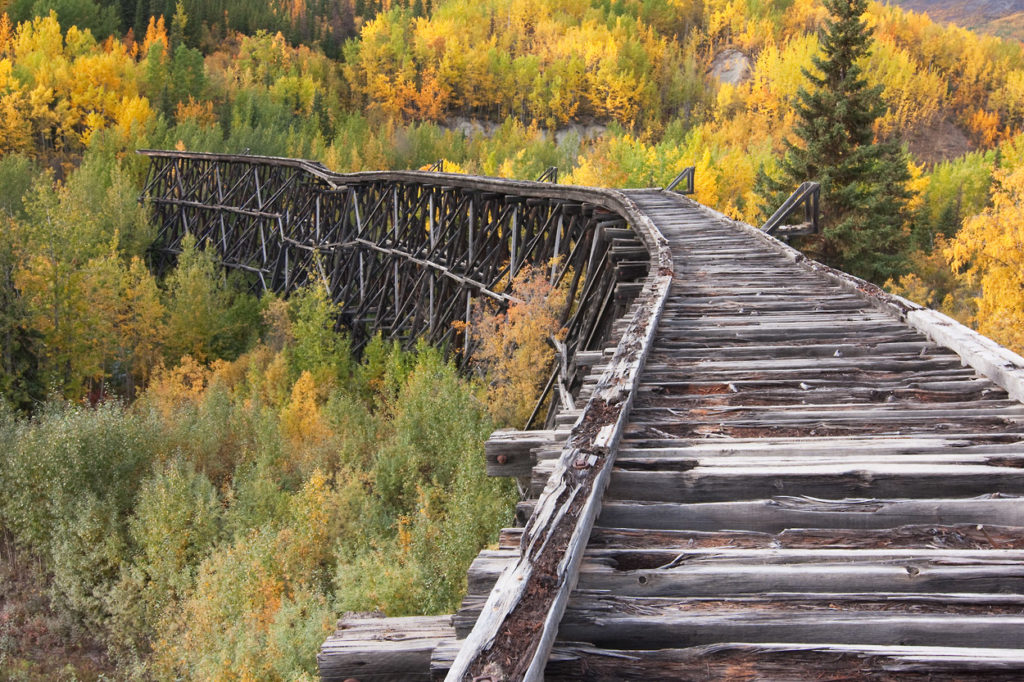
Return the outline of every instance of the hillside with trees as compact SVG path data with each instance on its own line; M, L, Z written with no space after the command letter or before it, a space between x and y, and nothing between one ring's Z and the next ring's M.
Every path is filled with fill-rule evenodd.
M187 248L175 269L159 279L147 266L147 249L156 232L146 207L137 202L147 165L138 147L308 157L338 171L425 167L444 158L446 170L530 179L557 165L561 182L612 187L663 186L684 166L695 165L697 200L756 225L803 179L824 179L825 236L800 245L811 253L974 326L1002 343L1024 351L1024 253L1019 235L1024 197L1024 46L876 2L685 0L518 0L170 1L12 0L0 4L0 436L0 580L17 588L0 597L0 678L297 679L313 674L315 648L340 611L381 609L390 615L443 612L459 601L469 561L511 517L514 491L483 476L482 444L491 429L520 419L516 410L491 410L497 396L538 390L520 361L502 359L505 336L521 346L555 331L488 316L476 370L461 374L435 348L400 349L378 341L354 358L320 287L286 300L254 297L244 276L226 276L202 248ZM841 145L822 124L850 102L860 102ZM827 5L848 11L846 42L829 38ZM537 310L572 303L525 280ZM727 50L739 61L736 77L720 81L712 67ZM55 667L44 651L60 651L69 668ZM553 325L557 314L526 316Z
M1018 40L1024 39L1024 3L1019 0L984 0L967 3L950 0L899 0L896 4L906 9L926 13L935 21L953 23L979 33L985 33L1009 39Z

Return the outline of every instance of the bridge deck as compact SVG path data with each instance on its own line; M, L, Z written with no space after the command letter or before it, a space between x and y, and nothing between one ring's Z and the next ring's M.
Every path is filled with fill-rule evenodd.
M757 237L665 193L626 192L669 239L676 267L671 294L657 332L579 579L561 626L548 677L730 679L770 677L829 679L829 675L992 674L1024 664L1024 506L1015 496L1024 493L1024 406L942 347L859 294L770 248ZM474 583L483 588L515 548L483 556L475 567ZM535 493L543 487L555 460L541 458L534 470ZM486 594L468 597L460 617L471 623ZM560 642L588 642L591 647L563 646Z
M1024 506L1024 406L945 347L936 344L871 295L777 249L759 236L670 193L634 190L625 193L670 241L675 267L672 288L649 353L598 518L547 666L546 679L1019 679L1024 667ZM471 628L501 570L518 556L519 529L508 529L498 550L482 552L470 571L470 592L450 631L432 632L433 676L443 677L466 631ZM531 488L538 495L553 470L561 445L537 448ZM529 518L534 501L520 503L520 518Z

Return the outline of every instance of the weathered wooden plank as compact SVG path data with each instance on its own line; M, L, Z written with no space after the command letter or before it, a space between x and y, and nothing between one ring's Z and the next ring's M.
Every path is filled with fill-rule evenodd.
M586 548L584 566L589 570L635 571L645 569L676 569L710 565L853 564L878 565L902 565L910 560L937 566L1011 565L1024 563L1024 550L1020 547L1003 548L993 536L1003 538L1013 531L1008 527L945 527L947 533L953 528L978 530L978 537L986 546L956 547L931 546L931 541L940 536L937 528L922 537L919 546L841 546L844 534L833 534L840 542L840 546L784 546L794 534L797 538L812 531L791 530L775 535L751 533L724 533L733 539L766 536L774 538L772 543L754 544L741 542L711 546L687 541L679 546L680 537L707 538L710 534L679 531L652 532L652 542L645 546L615 545L614 538L624 536L628 530L595 528L595 542ZM481 551L471 567L470 573L497 574L494 567L503 562L515 560L519 551L517 547ZM898 533L906 534L908 528L916 528L922 533L926 526L899 528ZM822 530L817 530L815 537L820 540Z
M591 645L559 643L553 651L545 673L546 680L646 680L669 679L705 682L724 680L747 682L770 680L812 681L829 680L926 680L930 682L961 682L966 679L1017 681L1024 673L1024 656L1017 650L962 647L937 647L722 643L682 649L636 650L599 649Z
M635 410L638 420L653 419L663 414L695 421L729 420L733 421L752 420L763 420L781 424L789 420L900 419L928 418L934 420L992 416L1015 417L1024 416L1024 406L1017 401L995 400L938 403L907 400L875 403L816 403L805 405L710 405L703 408L677 410L668 406L654 405L636 406Z
M929 498L938 494L966 497L991 493L1024 494L1024 469L996 465L940 464L887 464L883 462L856 465L840 464L814 464L713 467L697 467L682 471L669 469L670 460L652 460L655 469L647 470L629 470L639 464L634 460L619 463L606 493L608 499L680 502L718 502L767 498L776 495L799 495L823 498L839 498L852 495L879 498L899 496ZM676 460L683 467L690 466L687 460Z
M911 376L892 378L879 377L871 382L858 382L847 379L845 384L826 378L811 378L804 381L793 379L737 379L726 382L719 380L683 380L642 383L639 389L638 401L658 397L676 397L683 399L702 397L710 400L717 396L740 392L751 394L759 392L774 396L790 393L806 395L809 390L832 391L846 389L854 398L865 397L876 400L887 398L889 394L900 392L910 395L921 393L928 395L971 393L983 398L1002 398L1006 396L1005 391L983 378L961 373L957 378L933 380Z
M757 360L728 359L710 358L695 362L680 360L665 361L660 357L656 360L652 358L652 371L660 374L662 369L669 370L685 370L691 367L704 372L739 372L758 375L781 370L797 370L812 376L822 371L841 369L857 372L870 371L932 371L956 369L960 367L960 361L954 356L920 357L895 357L884 355L869 355L852 358L828 357L810 359L802 358L765 358Z
M1019 595L959 594L934 594L843 593L817 594L771 593L758 596L729 596L722 598L664 598L623 596L576 592L563 620L562 638L587 641L599 646L641 650L739 641L755 643L812 642L865 645L970 646L1016 649L1024 624ZM472 622L479 610L480 600L466 599L463 610L453 618L458 631L461 620Z
M861 602L842 604L835 598L829 601L797 601L784 605L768 596L761 605L751 601L748 608L736 608L745 602L695 603L688 600L609 596L579 597L566 612L562 625L562 637L569 640L591 642L595 645L625 649L657 649L735 641L762 643L824 641L836 644L897 644L913 646L955 646L1017 649L1024 634L1024 616L1019 615L1019 608L1012 614L1001 613L972 595L960 611L949 598L945 603L914 602L912 597L899 608L893 598L880 595L877 607Z
M792 472L799 474L801 469L808 466L841 468L846 472L863 470L867 473L892 466L913 467L949 466L958 464L997 467L1024 468L1024 449L1019 446L1014 450L986 452L938 450L934 452L857 454L853 453L830 452L823 448L818 452L799 452L794 455L788 453L777 456L746 456L734 453L704 457L660 455L647 456L645 450L632 450L617 457L616 465L619 470L634 472L663 471L668 474L695 470L699 467L711 470L704 472L715 476L717 471L729 474L738 468L779 471L783 475ZM548 462L541 462L540 468L547 467ZM1007 446L989 446L994 448Z
M660 363L659 367L652 368L652 373L656 372L667 383L714 381L731 383L737 380L760 381L778 381L793 380L810 384L822 381L848 381L853 385L869 385L873 383L926 381L968 380L975 377L975 370L949 366L933 369L915 369L896 366L890 367L859 367L855 366L824 368L810 366L753 370L717 368L706 364L683 366Z
M1010 396L1018 400L1024 400L1024 358L944 315L932 310L918 309L907 312L905 318L907 322L935 341L951 349L982 374L989 377L996 383L1006 389Z
M926 418L900 420L793 420L787 423L762 420L732 421L728 422L711 421L687 424L669 420L652 419L631 424L629 433L664 438L691 438L700 437L712 439L739 437L795 437L861 435L865 434L888 435L902 435L925 434L967 428L979 432L1006 433L1019 432L1020 426L1016 420L1002 417L971 417L958 420L930 420Z
M680 438L676 439L638 438L623 439L623 451L631 453L641 449L645 456L683 456L693 453L767 455L777 452L792 454L803 452L818 454L827 450L831 452L853 452L904 453L942 451L949 449L977 452L1015 451L1024 439L1024 431L1000 433L979 433L951 432L947 434L882 435L862 434L843 436L732 438L728 439Z
M588 549L605 548L621 551L632 548L647 551L663 550L668 552L710 548L721 551L736 549L871 549L890 548L995 549L1024 549L1024 528L1018 527L971 524L944 525L929 524L880 529L809 529L789 528L777 533L750 531L707 531L615 528L595 526ZM507 528L502 531L503 543L517 543L521 536L522 528Z
M511 430L494 431L485 444L485 457L488 476L506 476L510 477L529 476L534 458L530 453L534 448L550 445L556 441L558 434L552 430L521 431Z
M835 357L837 354L844 357L868 357L883 354L889 356L909 354L920 358L926 354L933 356L940 355L928 343L921 341L889 342L859 342L847 340L838 343L820 344L813 343L797 345L782 342L775 344L713 345L706 341L661 339L656 341L655 350L660 351L671 351L673 359L698 361L711 358L722 359L751 359L792 357L808 358Z
M1015 421L1002 418L975 417L959 421L945 420L936 422L928 419L916 419L908 422L851 420L844 423L820 420L788 423L768 423L764 421L736 422L711 422L688 424L664 420L652 420L645 423L638 422L630 425L630 434L662 438L696 438L721 439L737 437L792 437L861 435L865 434L886 435L904 435L923 434L967 428L980 432L1007 433L1019 431L1019 426Z
M824 500L811 498L784 497L764 500L686 504L656 503L605 502L599 522L603 526L661 529L716 530L722 529L779 532L787 528L879 529L907 525L927 524L946 525L965 523L1024 526L1024 499L1009 497L958 499L888 500L858 499ZM531 502L522 502L519 506L530 506Z
M936 593L1024 593L1024 566L1020 550L844 549L745 549L727 548L670 550L664 549L624 549L588 547L580 571L577 589L626 596L691 598L698 597L721 598L768 593L861 593L865 594ZM508 563L516 560L515 552L483 552L471 566L469 596L486 595ZM1017 609L1024 608L1024 601L1017 600Z
M718 406L760 406L773 405L786 406L809 405L863 405L885 403L955 403L969 401L977 407L988 405L990 400L998 400L1006 396L1002 391L964 383L959 389L931 390L893 388L889 390L876 388L832 386L755 389L723 386L725 392L715 393L673 393L662 387L653 386L638 393L637 407L663 407L675 409L689 409L712 408Z
M782 329L794 327L804 328L809 325L859 329L873 329L879 326L887 328L894 326L890 317L878 312L839 312L819 311L761 314L756 310L747 310L742 314L732 311L721 311L716 314L708 314L699 316L673 315L670 324L666 329L680 331L691 329L746 329L752 327L768 327ZM927 339L922 338L923 343L928 344Z
M422 616L391 618L352 614L339 621L338 630L325 641L317 657L319 673L322 680L338 682L355 678L363 682L401 682L405 680L430 680L430 656L440 641L453 638L456 634L450 616Z
M782 331L766 326L759 327L751 325L743 327L724 327L700 329L689 329L673 326L664 328L664 339L669 340L692 341L700 337L701 342L709 345L728 344L755 344L769 342L777 339L781 332L792 336L794 344L807 343L827 344L832 343L840 343L855 337L865 331L841 327L837 328L821 327L796 327ZM906 328L894 327L871 329L870 333L877 339L890 338ZM864 338L864 342L870 342L872 338Z

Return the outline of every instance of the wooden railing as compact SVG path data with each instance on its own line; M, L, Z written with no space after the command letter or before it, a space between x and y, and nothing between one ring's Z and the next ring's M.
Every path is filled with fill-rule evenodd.
M819 202L820 198L820 185L816 182L803 182L768 219L760 229L767 234L781 237L816 234L820 231ZM798 212L802 207L804 215L804 221L796 224L784 224L785 219Z

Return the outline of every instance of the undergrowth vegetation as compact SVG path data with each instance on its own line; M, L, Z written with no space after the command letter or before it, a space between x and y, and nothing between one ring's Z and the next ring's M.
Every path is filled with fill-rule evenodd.
M560 281L554 282L560 270L560 259L556 259L548 268L523 266L510 283L510 290L518 300L503 309L483 301L472 318L468 330L474 342L473 361L481 376L488 381L489 410L493 418L499 423L526 428L556 357L554 341L562 341L564 336L563 322L574 302L569 300L569 287L573 272L562 272Z
M315 652L342 610L381 610L390 615L451 612L462 598L467 564L509 518L513 492L507 484L484 476L482 444L493 428L478 385L465 380L437 351L422 345L409 352L375 338L358 362L352 361L345 337L333 332L334 312L322 289L314 286L286 301L263 302L264 332L259 342L235 359L202 363L189 354L174 366L158 369L134 406L112 401L89 407L54 400L24 419L3 407L0 420L0 521L20 546L38 557L52 574L50 593L54 607L72 615L78 627L100 634L121 668L144 677L208 679L292 679L313 673Z

